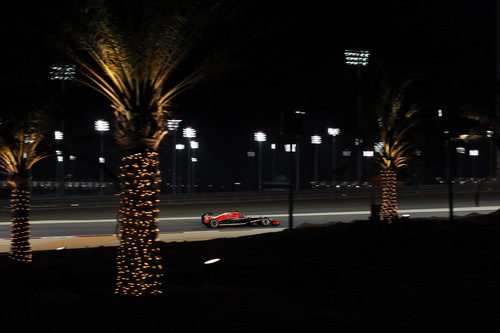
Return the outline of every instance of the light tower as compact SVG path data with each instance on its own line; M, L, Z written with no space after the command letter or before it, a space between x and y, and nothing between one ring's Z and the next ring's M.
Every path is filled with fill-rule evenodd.
M262 191L262 142L264 142L268 139L265 133L261 131L258 132L254 133L254 140L259 143L258 144L259 148L258 165L258 191Z
M336 179L335 171L336 165L336 136L340 134L340 129L338 128L328 128L327 130L329 135L333 136L332 137L332 185L334 185L333 183L335 183Z
M322 143L322 139L320 135L315 135L311 136L311 143L315 146L314 161L314 183L316 187L318 180L318 148L321 143Z
M95 130L99 133L100 139L99 161L100 165L105 163L104 150L104 144L103 139L104 133L109 131L109 122L105 120L101 119L95 121L94 126ZM104 192L103 185L104 175L102 167L100 167L99 170L100 171L99 178L99 196L102 197L103 195L103 190Z
M187 187L188 193L191 193L192 178L192 160L191 162L192 154L192 148L190 144L188 149L187 178ZM192 141L191 139L197 138L196 137L196 130L190 126L183 129L183 137L187 139L189 140L187 141Z
M177 190L177 178L176 169L177 165L176 156L176 141L177 133L179 126L182 121L183 120L175 119L168 119L167 122L167 128L171 133L172 131L172 194L175 194Z

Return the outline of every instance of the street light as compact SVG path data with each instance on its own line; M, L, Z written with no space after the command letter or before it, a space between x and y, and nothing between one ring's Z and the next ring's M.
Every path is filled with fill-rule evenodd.
M258 144L259 148L258 165L258 191L262 191L262 142L264 142L268 139L265 133L261 131L258 132L254 133L254 140L259 143Z
M179 127L182 120L176 119L168 119L167 122L167 129L172 132L172 194L175 194L177 190L177 180L176 169L177 165L176 158L176 142L177 132Z
M340 134L340 129L338 128L328 128L327 130L328 134L332 136L332 185L334 185L336 178L335 174L336 150L335 148L336 144L336 136Z
M320 135L314 135L312 136L311 137L311 143L315 146L314 165L314 184L317 185L318 179L318 148L321 143L322 143L322 139Z
M104 152L104 144L103 139L104 133L109 131L110 127L109 126L109 122L105 120L101 119L95 121L94 125L95 131L99 132L100 140L99 161L100 165L105 163ZM99 196L102 197L104 189L103 188L104 173L102 167L100 167L99 170L100 171L99 176L99 185L100 183L99 192Z

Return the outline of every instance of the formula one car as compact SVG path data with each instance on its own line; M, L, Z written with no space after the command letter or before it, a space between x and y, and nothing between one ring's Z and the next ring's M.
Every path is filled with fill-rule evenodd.
M202 224L210 228L216 228L223 225L250 225L259 224L262 226L280 225L280 222L272 218L259 216L257 217L244 216L237 211L227 212L215 216L211 213L206 213L202 214L201 219Z

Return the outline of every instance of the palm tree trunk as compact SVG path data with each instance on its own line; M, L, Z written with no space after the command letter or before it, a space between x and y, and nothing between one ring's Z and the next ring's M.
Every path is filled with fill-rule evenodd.
M159 211L157 207L160 177L159 170L159 154L149 149L141 152L126 154L122 158L120 168L120 181L121 185L119 219L121 235L121 239L117 255L117 276L115 294L136 296L161 294L161 280L163 276L159 249L155 242L158 232L157 224L158 220L157 216Z
M30 202L29 179L23 179L17 179L13 182L15 185L11 187L10 195L11 199L12 226L11 233L11 252L9 258L13 263L28 264L32 262L32 254L30 240Z
M391 168L389 169L385 169L381 171L382 189L382 203L380 211L380 221L391 223L395 221L399 216L397 202L397 175L396 170Z

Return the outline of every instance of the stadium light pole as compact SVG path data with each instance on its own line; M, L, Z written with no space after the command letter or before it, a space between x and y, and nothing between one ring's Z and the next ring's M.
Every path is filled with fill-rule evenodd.
M271 143L271 146L270 146L272 153L272 179L274 182L276 175L276 143Z
M335 171L336 165L336 136L340 134L340 129L338 128L328 128L327 131L330 136L331 134L332 140L332 185L335 183L336 179Z
M177 167L176 156L176 147L177 141L176 143L177 133L178 129L182 120L176 119L168 119L167 122L167 128L171 133L172 131L172 194L175 194L177 190L177 176L176 172Z
M362 110L361 87L361 69L369 64L370 51L361 49L352 49L348 50L345 50L344 54L345 56L347 66L355 66L357 70L357 85L356 108L356 123L360 131L364 130L360 126L362 122ZM358 171L357 180L360 181L361 179L361 168L362 158L361 147L358 147L356 154L358 166L357 171Z
M458 155L458 175L459 181L461 180L462 176L462 157L465 153L466 151L465 147L463 147L459 146L461 147L456 147L456 151Z
M52 64L49 69L49 76L50 80L55 81L61 81L61 94L64 95L66 86L65 82L73 80L76 74L76 66L71 64ZM59 199L64 196L64 158L62 155L58 157L57 170L57 180L56 195ZM56 139L57 144L61 144L63 140L63 134L65 125L64 122L64 106L62 101L61 103L61 115L62 113L61 121L59 125L59 131L55 132L61 132L60 139ZM63 97L59 100L63 101Z
M187 190L190 195L191 191L191 185L192 181L191 176L192 176L191 171L192 165L191 161L192 155L192 151L191 146L190 144L188 151L188 157L187 162L188 160L187 167ZM189 140L196 138L196 130L190 126L183 129L183 137Z
M471 149L470 151L469 149L469 156L471 156L473 164L473 169L472 167L473 172L472 174L473 182L476 177L476 160L479 155L479 150L475 149Z
M311 137L311 143L313 144L315 148L314 153L314 183L316 187L318 180L318 148L321 143L322 143L322 139L320 135L314 135L312 136Z
M100 119L95 121L94 126L95 130L99 133L100 139L99 161L99 164L104 164L105 162L104 151L104 143L103 139L104 133L109 131L109 122L103 119ZM100 171L99 176L99 196L102 198L104 189L103 188L104 173L102 167L100 167L99 170Z
M176 144L175 149L176 154L178 150L180 152L185 149L185 145L183 144ZM177 181L181 179L180 175L176 177L180 179L176 179L176 183L178 187L180 183L180 181ZM182 191L177 191L177 190L175 191L179 193ZM179 166L182 166L182 162L181 165ZM181 160L180 160L181 162L183 161Z
M190 178L191 178L189 193L193 193L196 181L195 176L195 168L196 164L198 161L197 157L195 156L191 156L190 160L191 166L191 172L192 174ZM194 153L199 147L199 142L197 141L190 141L190 149L192 150L194 155L196 155Z
M64 167L63 162L64 164L64 156L63 156L61 151L57 149L56 154L56 197L60 199L63 195L64 191L63 189L64 183L63 179ZM54 131L54 137L56 144L56 146L59 146L63 140L64 136L64 135L62 131Z
M258 144L259 149L258 164L258 191L262 191L262 142L264 142L268 139L265 133L261 131L257 131L259 132L254 133L254 140L259 143Z

